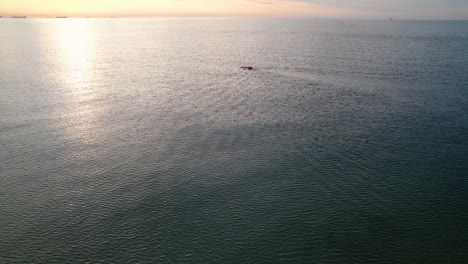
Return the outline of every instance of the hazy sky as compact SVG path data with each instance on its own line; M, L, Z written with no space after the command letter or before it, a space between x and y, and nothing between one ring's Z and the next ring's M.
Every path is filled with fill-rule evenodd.
M35 16L120 16L124 17L135 16L139 17L146 16L239 16L296 17L360 18L386 18L391 17L405 19L468 19L468 0L0 0L0 16L22 15Z

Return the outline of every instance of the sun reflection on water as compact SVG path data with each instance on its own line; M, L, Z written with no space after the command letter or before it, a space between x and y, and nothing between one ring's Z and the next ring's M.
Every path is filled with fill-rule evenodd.
M99 125L103 115L103 106L100 99L103 95L103 92L96 80L100 79L96 70L96 60L97 54L95 44L95 37L93 31L92 24L83 19L69 19L57 21L54 38L56 49L55 59L57 64L56 80L60 85L59 91L63 106L61 115L63 121L60 125L63 130L63 136L71 146L69 155L76 161L80 160L84 161L94 157L96 152L95 145L102 132Z
M83 93L89 92L89 83L91 79L91 68L94 54L93 53L94 49L92 41L92 33L89 25L86 21L78 20L69 20L58 24L57 33L62 57L59 59L63 61L64 80L69 88L77 91L74 92Z

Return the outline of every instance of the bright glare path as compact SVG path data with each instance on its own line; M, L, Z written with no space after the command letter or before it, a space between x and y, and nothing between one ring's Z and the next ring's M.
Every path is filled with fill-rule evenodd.
M102 131L97 126L103 110L99 99L102 95L106 86L102 85L95 85L95 81L99 78L99 72L96 68L98 50L95 44L95 40L94 29L89 21L85 19L66 19L68 20L53 21L54 25L51 37L55 42L55 46L51 49L56 53L51 56L56 62L58 72L52 72L52 77L59 86L60 91L57 95L57 100L62 100L64 107L59 114L64 116L64 123L59 126L64 129L63 134L76 145L92 146L100 135ZM88 148L82 148L69 154L72 156L80 156L84 159L93 157L91 155L95 150L92 147Z

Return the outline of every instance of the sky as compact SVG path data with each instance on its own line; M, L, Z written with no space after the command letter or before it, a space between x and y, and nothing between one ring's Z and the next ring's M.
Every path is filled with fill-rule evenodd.
M468 0L0 0L0 17L25 15L31 17L65 16L74 17L181 17L303 17L336 18L381 19L392 17L396 19L468 19Z

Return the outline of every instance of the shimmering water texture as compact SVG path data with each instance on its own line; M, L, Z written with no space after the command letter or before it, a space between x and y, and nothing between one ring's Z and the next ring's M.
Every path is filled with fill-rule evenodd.
M468 111L468 21L392 21L270 20L228 19L108 19L22 20L2 19L0 28L0 263L341 263L467 263L468 211L467 203ZM241 66L254 66L253 70L244 70Z

